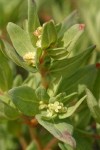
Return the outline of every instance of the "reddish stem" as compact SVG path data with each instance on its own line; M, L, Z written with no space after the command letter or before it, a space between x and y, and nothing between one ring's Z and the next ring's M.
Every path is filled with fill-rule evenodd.
M38 122L36 118L31 118L31 119L26 116L22 116L23 120L24 118L24 123L30 126L31 127L36 127L38 124Z
M52 139L51 140L48 144L47 144L43 150L51 150L51 149L58 141L58 139L54 138Z
M49 82L47 77L48 71L48 69L44 66L45 64L44 65L45 58L47 54L47 52L45 52L45 49L44 51L39 61L40 61L40 71L42 82L41 82L44 88L47 89L48 87Z
M36 134L35 136L35 133L33 129L34 128L29 127L29 131L32 141L34 141L36 144L38 150L42 150L42 145L40 141L40 140Z
M23 136L19 136L21 137L18 137L20 144L23 150L26 150L27 146L27 144Z

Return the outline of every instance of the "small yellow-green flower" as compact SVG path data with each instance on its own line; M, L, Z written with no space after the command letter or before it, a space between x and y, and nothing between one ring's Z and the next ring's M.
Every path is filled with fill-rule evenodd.
M63 113L65 113L67 111L67 107L65 107L62 105L64 104L57 101L53 102L55 103L49 103L48 106L47 113L47 117L51 117L56 114Z
M49 104L48 105L49 110L52 110L58 113L59 111L60 109L61 111L62 105L59 105L61 104L57 101L56 101L52 104L53 103Z
M55 113L51 110L47 109L47 117L52 117L54 114Z
M41 48L41 40L42 30L43 28L42 27L38 27L34 32L33 34L38 38L37 43L36 41L36 46L40 48Z
M41 48L41 39L40 39L36 42L36 46L40 48Z
M39 27L32 33L39 38L40 38L40 37L42 33L42 27Z
M40 101L39 104L39 109L41 110L47 108L47 104L46 104L42 101Z
M47 104L42 101L40 101L39 106L40 111L41 110L45 109L47 113L46 117L47 116L48 117L57 116L57 114L64 113L67 111L67 107L64 107L63 103L56 101L53 103L51 103Z
M35 66L35 52L30 52L26 53L23 57L24 61L28 63L30 65Z

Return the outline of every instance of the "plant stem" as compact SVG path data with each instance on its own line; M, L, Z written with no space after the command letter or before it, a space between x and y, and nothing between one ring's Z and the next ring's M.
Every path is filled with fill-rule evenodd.
M39 70L41 71L39 71L41 75L41 83L44 88L47 89L49 84L48 75L48 70L45 66L44 68L45 64L44 66L45 60L45 56L46 58L47 53L48 52L44 51L39 61L40 63L40 69Z
M43 150L51 150L51 149L58 141L58 139L54 138L52 139L51 140L51 141L47 143L47 144Z
M22 116L23 120L24 118L24 123L32 127L33 127L37 126L38 122L36 119L37 118L33 118L31 119L26 116Z
M42 145L39 138L35 135L33 128L29 126L29 131L31 138L36 144L38 150L42 150Z
M26 150L27 146L27 144L23 136L21 136L18 138L21 146L23 150Z

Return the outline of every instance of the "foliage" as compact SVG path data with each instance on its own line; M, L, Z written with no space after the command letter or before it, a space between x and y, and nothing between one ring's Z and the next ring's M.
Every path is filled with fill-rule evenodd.
M91 2L91 5L88 0L83 1L83 0L75 4L82 18L77 18L78 15L76 11L71 12L74 8L72 2L65 1L65 2L53 0L48 3L44 0L42 2L39 0L28 0L28 15L22 15L19 19L17 16L19 5L23 9L26 7L21 0L15 2L11 1L10 4L6 1L0 1L1 12L3 12L1 16L0 25L1 26L0 41L0 72L0 113L1 125L0 129L3 134L3 142L0 140L2 150L12 149L15 144L15 149L40 150L58 149L58 145L61 150L92 150L94 145L100 147L100 142L95 140L100 138L99 134L100 120L100 66L99 25L99 9L93 9L93 5L98 5L99 1ZM68 13L72 13L63 20L62 20L65 16L65 9L66 3L68 3L67 14ZM8 137L13 138L13 143L4 137L6 131ZM4 141L9 141L11 146L7 145L3 146ZM45 18L42 9L49 12ZM47 19L50 13L52 9L53 14ZM92 20L96 15L96 23ZM87 10L90 4L90 12ZM23 19L28 17L22 24ZM81 4L84 8L80 9ZM7 35L5 29L7 23L7 29L6 27ZM38 12L42 12L39 16ZM91 41L97 45L93 45ZM46 7L43 7L45 2ZM83 17L87 14L88 11L87 17ZM81 21L84 20L85 24ZM6 2L6 8L4 6ZM14 8L17 12L14 12ZM61 10L63 11L61 16ZM42 14L44 18L40 15Z

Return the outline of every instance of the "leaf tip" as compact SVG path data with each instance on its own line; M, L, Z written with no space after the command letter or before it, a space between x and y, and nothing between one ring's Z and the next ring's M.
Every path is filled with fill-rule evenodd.
M79 30L84 30L85 28L85 24L79 24Z
M68 145L69 144L71 147L76 148L76 142L74 138L73 138L69 132L65 131L64 131L61 136L61 138L67 139L66 140Z
M13 27L14 23L10 22L7 24L7 31L9 31L11 27L12 25Z

